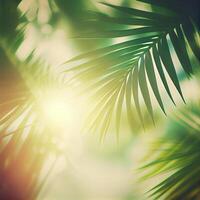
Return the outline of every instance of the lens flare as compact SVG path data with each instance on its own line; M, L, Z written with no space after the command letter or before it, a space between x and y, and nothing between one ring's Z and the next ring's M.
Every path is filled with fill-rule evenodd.
M73 122L75 115L75 109L72 102L71 103L70 98L67 98L66 95L65 95L59 91L47 91L46 93L45 91L39 100L39 109L42 114L44 120L51 126L57 126L55 127L66 126L64 127L70 126Z

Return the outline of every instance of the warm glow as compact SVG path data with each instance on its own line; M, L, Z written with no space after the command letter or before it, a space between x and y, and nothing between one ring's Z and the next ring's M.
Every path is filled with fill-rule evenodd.
M40 98L39 103L40 111L41 111L46 122L47 123L51 126L70 126L74 119L75 115L75 110L72 104L68 98L62 94L61 96L60 92L54 91L48 91L43 94L41 100Z

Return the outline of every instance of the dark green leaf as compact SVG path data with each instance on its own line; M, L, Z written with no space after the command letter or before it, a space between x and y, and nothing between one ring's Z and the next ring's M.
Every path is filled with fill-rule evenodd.
M160 42L159 41L158 47L162 61L165 67L165 68L169 75L171 79L179 93L184 102L185 102L181 89L179 83L177 75L175 69L170 53L169 48L167 42L167 40L164 36Z
M198 59L200 62L200 44L199 39L200 41L199 33L197 33L191 21L186 22L188 23L184 23L182 24L183 30L190 46L194 54ZM195 39L195 34L198 37L196 38Z
M145 103L147 107L147 109L153 121L154 121L153 112L153 111L150 98L149 92L147 84L145 71L144 62L144 58L142 57L140 61L139 75L139 83L142 95Z
M106 3L101 3L107 6L111 7L117 10L126 14L134 15L135 16L144 18L157 21L157 22L165 20L167 21L172 20L172 17L163 15L158 13L152 12L141 10L136 9L127 7L119 6L114 5Z
M156 46L154 46L153 49L153 54L155 63L161 79L166 90L170 98L174 104L175 104L175 103L171 94L170 90L168 86L167 81L165 77L165 75L163 71L162 65L160 60L158 51Z
M145 65L148 78L153 91L156 98L163 112L166 114L165 111L162 100L160 96L160 94L158 88L155 74L152 60L149 50L146 54L145 61Z
M179 34L178 37L174 31L173 29L170 33L169 31L169 35L175 50L181 64L185 72L190 76L192 72L192 67L190 62L189 57L186 50L186 43L184 42L184 38L180 29L177 30L179 30Z

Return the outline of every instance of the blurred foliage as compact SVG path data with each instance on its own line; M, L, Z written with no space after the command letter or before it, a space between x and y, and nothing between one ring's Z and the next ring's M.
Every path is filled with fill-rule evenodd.
M52 142L50 137L46 135L44 130L41 130L40 126L34 117L35 110L33 105L32 92L24 80L16 67L9 60L2 52L3 62L1 62L1 76L0 87L1 91L0 118L0 160L0 196L2 199L9 200L35 199L39 192L42 183L40 179L40 173L43 168L44 163L48 158L50 152L48 147Z
M146 165L142 169L148 171L146 178L161 174L166 174L164 180L150 190L151 195L156 199L199 199L200 195L200 191L199 180L200 182L199 173L200 151L200 115L199 104L180 110L175 116L177 115L176 119L171 120L168 124L165 136L154 146L154 149L160 149L158 150L154 150L155 156L151 152L150 158L153 157L153 161Z
M124 128L129 124L132 134L141 133L143 129L147 129L152 126L152 121L158 123L161 117L154 104L157 103L165 115L169 100L174 104L176 100L173 90L173 86L184 102L185 101L181 86L186 77L191 79L195 76L199 78L194 72L198 71L200 58L199 27L199 0L193 0L189 2L185 0L154 0L150 2L146 0L134 1L124 0L118 5L81 0L39 0L35 1L7 0L0 0L0 200L32 200L37 199L51 170L57 156L63 153L55 141L59 136L60 128L52 126L51 121L46 122L44 114L41 110L40 102L47 90L60 90L67 94L66 86L84 87L82 94L88 94L96 102L89 106L94 109L89 113L89 117L85 124L89 131L99 132L103 139L111 126L111 132L116 132L119 140L120 125L123 133L128 131ZM170 174L158 185L151 190L152 196L158 199L200 199L199 176L199 132L200 128L199 119L199 104L188 110L182 110L178 121L169 122L167 133L158 145L161 150L154 161L144 167L150 170L148 176L166 172ZM67 36L85 52L67 61L64 66L67 79L63 82L51 67L43 61L43 57L37 55L37 46L44 39L52 35L59 30L70 32ZM107 156L108 160L120 160L126 162L126 152L142 134L130 136L120 148L115 151L108 149L104 151ZM17 53L27 36L27 30L33 26L41 37L23 59L19 59ZM122 199L136 199L135 195L130 192ZM53 154L53 161L47 162ZM52 48L54 52L58 50L56 46ZM106 11L101 11L101 7L105 7ZM160 84L166 91L161 91Z
M154 0L150 2L152 3L150 4L158 6L163 6L163 7L171 9L176 12L181 13L186 16L190 16L195 22L195 24L197 24L199 30L200 26L200 22L199 5L199 1L197 0L191 0L189 4L187 0L175 0L177 1L171 0L163 0L162 2L160 1ZM149 3L149 1L147 0L140 0L138 1Z
M11 37L15 34L16 28L18 24L18 20L19 14L17 10L17 7L21 0L14 0L8 3L9 2L5 0L1 0L0 5L0 36L3 37Z
M32 88L30 88L30 84L41 82L43 68L41 66L41 62L37 61L33 62L33 53L26 60L22 62L14 55L24 39L24 29L27 22L25 17L21 15L17 7L20 1L6 1L2 0L0 3L0 199L7 200L17 200L36 199L45 181L46 177L41 178L41 171L43 170L45 162L49 158L50 148L54 149L51 137L47 136L38 124L38 121L34 119L34 114L35 113ZM45 70L45 76L47 76L47 70ZM44 82L48 80L43 77ZM30 81L30 77L35 80ZM37 77L39 73L41 77ZM44 172L48 174L48 171ZM48 147L52 145L49 149Z
M75 21L75 23L80 23L82 16L84 19L84 17L86 10L86 4L88 4L89 3L83 0L55 0L56 5L57 5L62 12L71 20Z

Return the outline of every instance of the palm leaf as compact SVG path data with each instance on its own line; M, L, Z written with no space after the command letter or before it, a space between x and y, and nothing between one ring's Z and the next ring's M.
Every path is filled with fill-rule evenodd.
M171 128L167 131L166 135L158 144L157 149L161 149L160 152L156 151L156 156L153 161L144 166L142 169L146 169L147 173L146 178L149 178L153 176L166 173L169 174L167 177L149 191L150 195L155 199L198 199L200 194L200 188L199 184L200 180L199 176L200 152L200 127L199 120L200 118L199 107L194 106L189 111L185 109L178 115L179 120L172 120L169 125ZM187 111L188 115L184 115Z
M140 91L149 113L153 120L153 109L151 101L152 98L150 94L148 85L150 85L160 108L165 114L165 110L161 92L159 90L155 71L157 71L168 95L174 104L175 104L165 72L166 71L180 96L185 103L177 73L174 57L171 50L171 45L174 49L175 53L179 60L183 70L187 76L191 76L193 72L192 66L190 60L190 55L188 49L189 45L195 55L199 60L199 44L196 38L199 38L199 33L196 28L190 17L182 12L178 12L175 8L170 9L168 6L158 4L160 12L143 10L132 8L113 5L106 3L102 3L117 12L112 16L96 12L90 12L90 17L86 23L93 24L94 30L81 33L79 38L108 38L123 37L122 42L112 44L108 46L94 50L81 54L67 61L67 66L66 73L70 71L75 73L71 80L79 79L90 85L94 85L91 90L98 96L98 88L105 84L105 93L100 92L103 95L110 92L104 100L105 102L111 96L114 89L118 94L115 101L113 101L114 105L118 101L116 108L117 116L117 124L119 121L119 113L121 113L123 99L120 94L126 95L127 114L131 112L133 99L135 101L135 106L139 116L140 121L142 121L141 108L138 92ZM133 117L128 116L130 123L133 123ZM99 106L105 104L102 100ZM148 4L155 9L155 5ZM105 26L97 27L103 23ZM133 94L132 99L129 93ZM122 88L127 92L122 92ZM122 85L126 82L125 87ZM119 129L119 124L116 128Z

